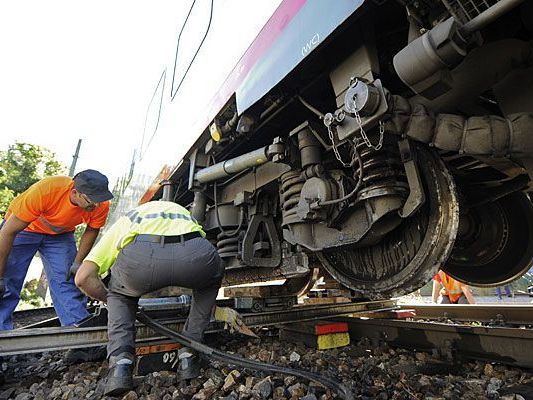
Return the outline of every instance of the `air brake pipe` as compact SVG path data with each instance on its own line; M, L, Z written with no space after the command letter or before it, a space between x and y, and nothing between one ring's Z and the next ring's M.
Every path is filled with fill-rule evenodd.
M461 32L465 34L470 34L479 30L483 28L491 23L517 6L521 4L525 0L501 0L495 4L466 23L460 28Z
M224 178L252 167L256 167L265 163L268 161L267 152L268 146L266 146L242 155L235 158L224 161L202 169L195 173L194 180L200 183L206 183L215 181L219 179Z
M163 188L162 200L167 201L172 201L172 200L174 196L174 191L173 182L169 180L165 180L160 183L160 184Z
M317 382L336 391L343 400L353 400L354 398L350 390L335 380L317 374L312 372L279 366L250 360L212 348L202 343L193 340L171 329L151 318L139 307L136 316L137 320L159 333L185 346L202 354L208 358L232 365L234 365L253 370L282 373L291 375Z
M206 203L207 199L205 194L197 190L194 194L194 200L191 209L191 213L192 217L196 219L198 222L202 223L205 221L206 207Z

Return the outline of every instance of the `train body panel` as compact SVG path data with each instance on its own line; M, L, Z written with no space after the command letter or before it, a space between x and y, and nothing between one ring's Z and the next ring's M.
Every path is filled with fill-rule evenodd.
M363 1L343 0L334 2L301 0L299 1L285 1L273 16L273 20L278 20L283 26L273 43L265 49L259 60L248 71L245 78L235 91L237 111L240 115L266 94L293 70L305 58L310 55L317 46L362 5ZM295 12L289 22L285 22L286 18L282 13L281 17L279 13L286 4ZM270 20L265 27L266 32L270 31ZM251 47L261 38L261 33ZM238 64L237 71L241 68Z
M488 286L512 280L529 267L533 260L533 209L529 195L533 165L533 48L532 3L518 0L494 0L478 4L473 0L438 0L394 2L285 0L281 3L224 82L211 102L197 108L200 112L196 124L187 129L187 142L181 141L170 164L164 166L153 185L131 183L120 211L136 189L143 201L164 198L186 205L202 224L227 265L227 284L281 278L302 281L324 273L351 290L354 296L377 298L399 295L421 287L442 267L461 281ZM181 92L182 99L163 110L164 130L177 133L185 125L181 116L188 92ZM170 133L152 152L154 159L177 143Z

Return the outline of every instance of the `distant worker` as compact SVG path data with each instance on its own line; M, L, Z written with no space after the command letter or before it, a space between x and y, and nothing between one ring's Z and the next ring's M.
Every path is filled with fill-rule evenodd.
M433 284L432 299L434 303L445 304L474 304L475 300L469 286L456 280L445 273L444 271L440 270L433 279Z
M108 189L108 179L98 171L86 170L79 173L73 178L65 176L47 177L37 182L14 199L8 207L5 220L0 230L0 331L13 329L12 314L20 299L20 293L31 261L36 253L40 253L49 285L54 307L62 325L74 325L87 316L87 299L74 283L73 276L69 276L69 271L75 271L92 247L99 233L100 229L105 223L109 209L109 200L114 197ZM75 226L83 223L87 224L77 251L74 235Z
M157 201L143 204L130 211L111 226L85 259L74 278L77 286L90 297L107 303L108 315L108 351L109 369L104 390L105 395L118 395L134 388L132 374L135 349L135 320L139 297L149 292L168 286L178 286L193 289L193 298L189 314L182 333L195 341L202 341L205 330L209 323L224 273L223 263L215 248L205 237L204 231L185 208L175 203L166 201ZM186 347L179 350L179 379L191 379L199 375L199 356ZM111 276L106 289L100 277L110 272Z
M504 285L504 290L507 297L513 297L511 290L511 285ZM502 300L502 291L501 287L497 287L496 290L496 294L499 300Z

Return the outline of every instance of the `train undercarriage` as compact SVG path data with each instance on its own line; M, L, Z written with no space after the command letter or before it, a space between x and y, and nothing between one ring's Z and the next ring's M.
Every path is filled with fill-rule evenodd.
M194 217L200 221L226 263L226 285L286 278L286 293L304 293L319 275L329 275L352 292L354 297L378 299L410 293L428 282L440 267L459 280L476 286L492 286L511 281L527 271L533 261L533 206L528 192L533 188L533 3L528 1L429 0L417 1L366 1L356 12L274 88L244 112L239 114L234 97L226 104L157 195L187 205Z

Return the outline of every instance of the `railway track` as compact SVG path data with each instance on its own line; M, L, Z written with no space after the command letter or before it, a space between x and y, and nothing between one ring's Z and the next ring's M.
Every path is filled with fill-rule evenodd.
M73 348L84 348L107 344L107 332L105 312L98 312L81 327L33 327L8 331L0 332L0 356L7 355L36 353L44 351L65 350ZM391 300L354 303L345 303L315 306L296 306L287 310L245 314L243 316L244 323L250 327L258 327L278 325L291 322L330 318L341 315L348 315L375 310L384 310L396 307L395 301ZM180 331L185 323L186 307L175 307L171 305L164 305L160 307L147 307L146 311L152 317L157 319L170 329ZM139 323L137 327L137 342L143 346L166 338ZM215 332L224 329L221 323L212 323L207 332Z
M449 320L467 322L481 322L492 325L503 326L529 326L533 325L533 305L485 304L404 304L401 308L414 310L417 319L440 320Z
M287 310L244 314L244 322L251 327L277 326L298 321L319 320L343 321L348 323L351 338L368 337L373 343L386 342L390 345L423 351L433 351L454 362L469 359L492 361L524 368L533 368L533 312L533 306L523 305L404 305L400 308L393 300L374 302L342 303L314 306L299 305ZM79 328L52 327L20 329L0 334L0 355L23 354L104 345L107 341L105 308ZM164 304L146 307L147 312L167 327L178 331L182 328L188 307ZM139 323L137 327L137 345L142 346L163 342L166 338ZM222 324L212 323L207 332L216 332L223 329ZM407 319L395 317L412 309L415 315Z
M387 342L390 346L412 349L418 351L436 352L449 361L456 363L471 359L489 361L524 368L533 369L533 329L486 326L474 326L470 325L432 322L421 322L414 320L377 319L361 319L353 318L335 318L334 321L348 322L350 338L368 338L376 345L381 342Z

